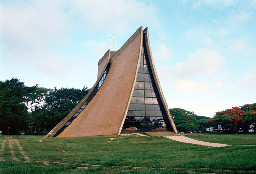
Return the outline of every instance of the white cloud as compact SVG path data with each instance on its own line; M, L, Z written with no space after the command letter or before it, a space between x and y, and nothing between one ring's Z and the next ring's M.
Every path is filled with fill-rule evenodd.
M225 63L224 58L217 53L216 51L208 49L199 49L193 53L188 56L188 59L183 62L177 64L173 66L163 66L160 68L158 68L158 73L161 80L162 78L162 85L168 86L170 87L174 87L177 92L182 93L201 93L206 91L210 89L210 83L207 81L212 79L213 77L216 78L221 71ZM215 88L222 88L222 82L215 80L211 86Z
M185 62L180 63L176 65L175 72L175 76L177 76L183 78L191 78L196 76L199 77L203 77L215 75L215 74L220 72L222 69L225 63L224 58L215 51L214 50L206 49L199 49L194 53L190 54L188 60Z
M250 75L247 76L247 77L242 80L241 85L242 87L247 89L255 91L256 87L256 75L254 74Z
M253 67L252 65L252 68L248 71L247 75L245 75L244 79L241 80L240 85L243 88L247 90L250 90L255 91L256 87L256 65L255 63Z
M232 41L230 46L228 48L229 51L233 52L237 52L244 51L246 49L247 41L244 39L237 39Z
M133 0L128 1L122 0L117 1L115 0L103 0L105 1L97 0L92 1L90 0L76 0L73 5L71 13L78 16L82 18L82 25L84 24L87 28L91 28L97 30L103 30L101 29L112 31L122 31L124 32L130 29L134 22L135 23L140 25L149 23L152 25L158 25L155 14L156 14L156 8L152 6L148 6L140 2ZM135 26L138 27L140 26Z
M239 2L236 0L196 0L198 1L194 1L193 0L192 5L194 8L198 8L202 6L220 7L236 6L235 5ZM183 3L187 3L189 1L183 1Z
M15 49L17 47L23 49L27 47L38 48L44 47L49 44L54 44L60 42L66 41L66 27L68 23L67 19L68 17L62 9L56 7L56 3L52 3L48 5L42 3L38 3L41 1L36 1L32 4L27 5L16 3L18 4L5 4L0 6L2 12L1 25L1 35L4 43L7 47L6 49L9 49L8 46L12 45Z
M229 24L230 29L232 27L236 27L240 28L243 25L251 21L252 19L253 21L253 12L248 10L242 10L244 11L239 11L228 16L226 20L227 24Z
M203 92L207 90L208 88L207 81L199 82L194 81L190 80L182 79L176 79L173 83L173 84L178 92L191 92L189 93Z
M82 42L82 47L84 51L85 56L88 58L88 61L92 61L90 60L94 59L94 61L98 62L98 61L105 53L109 48L109 44L105 42L99 42L92 40L87 40Z
M33 1L32 4L14 3L6 3L0 5L1 17L1 29L0 33L3 45L2 54L3 58L16 64L20 64L20 66L26 66L32 70L35 70L52 76L61 77L66 72L64 71L69 64L67 61L60 58L54 54L54 47L58 44L62 44L67 42L67 16L63 10L59 8L55 2L51 3L40 3L43 1Z
M202 40L202 42L205 46L209 48L213 46L213 40L209 38L206 38Z
M256 52L256 48L251 46L252 44L249 43L248 40L247 40L243 38L236 38L238 39L234 39L227 42L231 45L226 49L231 53L234 54L240 53L244 55L246 57L252 57L252 59L255 59Z
M4 46L1 46L0 54L1 64L8 63L8 69L5 67L3 71L8 72L12 68L10 64L14 64L21 69L25 67L38 76L38 78L52 79L61 78L67 78L76 72L72 66L77 65L77 61L81 62L82 56L86 63L83 67L88 69L93 64L97 70L97 62L109 48L109 44L99 41L90 41L91 38L76 38L72 36L79 31L79 36L83 36L90 37L89 33L101 32L118 31L125 33L129 30L134 30L140 26L142 20L144 25L150 21L150 25L158 25L156 21L156 8L134 0L128 1L123 0L117 1L112 0L100 1L79 0L73 1L62 1L58 0L54 1L46 0L32 0L28 1L6 1L0 3L0 22L1 26L0 31L0 43ZM71 52L77 49L76 55L64 55L69 52L69 47ZM71 38L76 40L70 40ZM88 40L83 42L82 40Z
M223 84L221 81L218 81L214 82L214 83L213 87L216 88L220 88L224 85Z
M168 66L156 66L157 75L160 82L160 84L162 87L166 87L166 88L170 89L171 86L172 88L172 84L173 78L171 76L171 74L172 72L170 67ZM168 92L167 89L166 92Z
M252 0L251 3L251 5L250 6L254 8L256 7L256 0Z
M169 59L170 60L172 56L172 52L170 48L166 47L166 45L162 44L160 44L156 49L156 51L155 49L153 53L154 55L154 59L156 59L158 61L165 61Z
M215 91L211 93L210 92L210 96L215 98L219 96L219 93Z
M235 22L239 23L243 23L247 22L251 20L253 16L253 12L249 11L242 11L242 12L234 14L234 15L229 18L231 23L235 21Z

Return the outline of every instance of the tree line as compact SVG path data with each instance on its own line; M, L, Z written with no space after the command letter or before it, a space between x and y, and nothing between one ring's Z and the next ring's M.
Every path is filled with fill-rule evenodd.
M213 118L207 120L208 124L208 125L213 127L219 131L225 133L247 133L250 131L256 132L256 103L252 104L246 104L242 106L238 107L232 107L231 109L227 109L223 111L217 112Z
M68 114L89 91L87 87L85 87L81 90L72 88L50 89L39 87L36 85L31 87L25 86L24 82L21 82L18 78L13 78L10 80L0 81L0 129L3 134L18 134L22 131L26 132L26 134L44 134L48 132L61 120Z
M169 109L175 123L176 127L179 132L196 131L202 131L204 132L208 126L207 120L211 118L209 117L203 116L199 116L194 113L195 112L188 111L184 109L180 108L172 108L174 109Z
M231 109L227 109L223 111L216 112L213 118L203 116L199 116L190 111L185 110L180 108L174 108L169 110L173 117L176 127L179 132L193 131L197 131L199 130L203 132L208 128L212 128L212 132L223 133L247 133L252 132L256 133L256 103L252 104L246 104L242 106L238 107L232 107Z
M72 110L84 96L88 93L89 89L85 87L82 89L67 88L55 89L42 88L37 85L30 87L27 86L17 78L13 78L10 80L0 81L0 130L4 134L20 134L21 131L25 131L28 134L45 134L48 132ZM196 131L200 131L204 132L206 128L213 127L215 131L226 133L237 133L241 132L246 133L250 130L254 130L256 133L256 103L252 104L248 104L240 107L234 107L223 111L217 112L213 118L197 115L193 112L180 108L174 108L169 110L175 123L176 127L179 132Z

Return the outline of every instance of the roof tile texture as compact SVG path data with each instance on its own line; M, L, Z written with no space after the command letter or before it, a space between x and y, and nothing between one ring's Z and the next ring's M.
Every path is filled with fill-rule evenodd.
M72 124L65 129L58 137L80 137L84 136L107 135L113 135L118 134L119 129L125 113L135 77L137 67L137 63L139 58L141 42L141 32L120 54L112 63L108 74L103 84L93 99L88 105L72 123Z

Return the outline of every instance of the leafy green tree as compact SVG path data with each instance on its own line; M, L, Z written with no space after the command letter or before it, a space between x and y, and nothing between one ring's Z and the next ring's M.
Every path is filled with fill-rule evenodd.
M187 111L183 109L179 108L174 108L169 110L172 116L176 126L177 130L181 132L189 131L193 131L198 129L197 121L195 117L196 116L193 112Z
M37 85L30 87L25 86L23 82L15 78L10 79L12 80L0 81L0 130L2 130L4 134L18 134L20 130L28 130L32 133L38 133L44 131L42 130L48 131L52 128L71 111L76 104L87 94L88 90L85 86L82 90L73 88L71 89L66 88L56 89L56 88L52 90L44 88L38 87Z
M198 126L198 130L203 131L207 130L205 129L208 128L208 123L207 122L209 118L210 117L202 116L196 116L196 118Z
M216 113L214 117L211 121L212 126L216 128L214 129L218 129L220 125L222 130L225 133L232 133L234 130L234 125L230 120L227 113L228 113L228 110L224 110L226 111L216 112Z
M68 114L89 91L85 86L82 90L73 88L71 89L66 88L56 89L56 88L52 90L45 96L44 101L44 105L37 105L32 113L33 122L32 124L36 129L36 133L44 131L48 132L51 129Z
M7 134L8 133L13 134L17 134L21 130L25 130L27 126L27 123L28 115L26 103L36 98L34 94L37 88L36 86L30 87L26 87L23 82L21 82L17 79L15 78L10 79L12 80L7 80L3 82L1 80L0 83L0 130L3 130L3 134Z
M210 119L208 122L217 129L220 126L224 134L225 133L238 133L242 131L242 132L247 133L251 126L252 126L256 133L256 103L253 104L247 104L243 106L239 107L232 107L231 109L227 109L223 111L217 112L216 113L214 117L215 118Z
M252 126L255 133L256 131L256 103L252 104L247 104L241 107L241 110L245 111L245 114L243 120L243 125L242 125L244 132L246 132L247 133L250 128L250 126Z

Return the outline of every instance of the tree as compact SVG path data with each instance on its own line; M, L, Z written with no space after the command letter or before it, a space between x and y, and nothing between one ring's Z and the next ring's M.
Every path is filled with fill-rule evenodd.
M42 88L37 85L30 87L25 86L23 82L15 78L10 79L12 80L0 81L0 130L2 130L4 134L18 134L20 130L30 130L30 133L34 132L36 129L36 133L41 132L44 128L46 132L47 131L52 128L71 111L76 104L87 94L88 90L85 86L82 90L73 88L71 89L65 88L57 89L49 90L51 89Z
M172 116L176 126L177 130L181 132L189 131L193 131L198 130L198 121L196 120L196 116L193 112L187 111L183 109L179 108L174 108L169 110Z
M37 128L37 132L42 132L43 130L48 132L51 129L68 114L89 91L85 86L82 90L73 88L71 89L66 88L56 89L56 88L52 90L45 96L44 101L44 105L40 105L36 106L32 114L33 125Z
M28 115L27 108L25 104L28 100L32 98L32 96L33 90L37 87L32 87L30 88L25 86L24 83L15 78L10 79L12 80L7 80L4 82L0 81L0 121L1 119L0 126L0 130L3 130L3 134L9 134L7 133L15 134L19 133L19 130L25 130L27 126L27 122L26 122Z
M247 131L251 128L249 127L252 126L255 133L256 131L256 103L252 104L247 104L241 107L241 110L245 111L245 114L243 120L243 128L244 132L249 132Z
M218 128L220 125L221 127L223 132L226 133L237 133L242 131L245 133L247 133L250 128L252 125L256 133L255 127L256 121L256 103L252 104L247 104L243 106L239 107L232 107L231 109L227 109L223 111L217 112L216 111L215 117L208 121L213 127Z
M196 115L197 122L198 126L198 130L205 131L206 129L207 127L208 129L208 123L207 122L209 118L210 117L202 116L198 116Z

